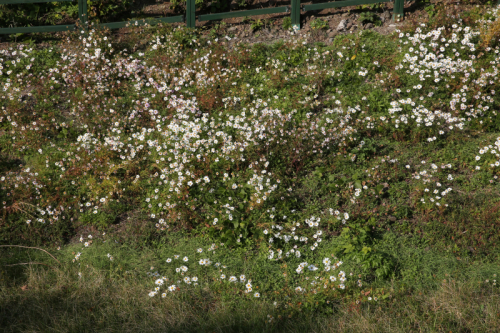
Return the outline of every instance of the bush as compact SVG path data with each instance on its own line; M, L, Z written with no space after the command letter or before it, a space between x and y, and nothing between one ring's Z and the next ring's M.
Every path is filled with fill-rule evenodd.
M56 25L70 23L74 23L78 18L78 3L66 2L48 2L50 3L30 4L19 4L0 5L0 26L4 27L15 26L19 27L32 25L36 26L43 25ZM95 1L87 0L89 19L93 20L97 19L103 22L118 18L125 13L130 11L133 4L133 0L101 0Z

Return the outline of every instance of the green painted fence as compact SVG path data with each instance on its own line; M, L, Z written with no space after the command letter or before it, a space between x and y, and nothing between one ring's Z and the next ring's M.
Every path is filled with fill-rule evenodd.
M253 16L266 14L285 13L290 12L292 25L294 29L300 29L300 11L320 10L328 8L332 8L390 2L391 0L348 0L306 5L301 5L299 0L291 0L291 6L271 7L271 8L247 10L210 14L203 14L198 16L198 21L208 21L228 18ZM186 11L185 15L156 18L147 21L149 24L154 25L160 23L176 23L185 22L187 27L195 28L196 16L195 0L186 0ZM78 18L84 30L87 30L88 24L87 0L0 0L0 5L9 4L39 3L46 2L55 2L78 1ZM75 30L76 26L74 23L69 25L39 26L0 28L0 34L28 33L35 32L49 32ZM403 19L404 15L404 0L392 0L394 2L393 15L393 21L397 22ZM106 27L113 29L125 27L129 23L145 24L145 20L132 20L122 22L100 23L100 27ZM500 0L497 0L499 5L500 5Z

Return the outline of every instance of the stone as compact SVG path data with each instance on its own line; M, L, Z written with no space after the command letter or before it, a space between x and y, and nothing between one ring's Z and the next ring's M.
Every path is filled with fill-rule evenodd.
M338 33L337 31L333 30L329 32L328 35L329 38L334 38Z
M337 31L341 31L346 30L348 22L348 20L344 20L346 19L342 20L341 21L337 27Z

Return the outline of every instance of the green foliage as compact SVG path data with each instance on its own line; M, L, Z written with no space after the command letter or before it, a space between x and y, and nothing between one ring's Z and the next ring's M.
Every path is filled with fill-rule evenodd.
M230 5L230 1L228 0L215 0L211 2L210 9L212 13L224 12L227 11ZM201 0L199 1L202 2Z
M238 7L242 9L246 8L247 6L251 4L250 0L237 0Z
M362 142L362 146L354 149L350 152L357 155L356 156L356 157L359 162L362 163L374 156L377 151L377 145L375 140L369 138L365 138Z
M382 21L380 20L379 16L372 12L362 12L358 18L359 22L364 23L370 22L374 24L376 26L380 26L382 25Z
M48 2L50 3L30 4L19 4L0 5L0 26L9 27L9 26L18 27L33 25L35 26L42 25L56 25L73 22L78 19L78 4L70 2ZM93 20L98 19L103 22L118 18L132 8L133 0L113 0L95 1L87 0L89 20Z
M310 25L313 30L320 30L328 28L328 22L319 18L312 21L311 21Z
M87 0L87 6L90 20L93 20L94 17L102 21L111 18L116 17L126 11L130 10L133 4L133 0L99 0L97 1Z
M367 8L372 10L377 9L381 9L386 5L383 3L377 3L373 4L367 4L359 6L356 6L360 9L367 9Z
M271 23L269 19L255 19L257 20L253 20L251 24L251 28L253 31L257 31L262 29L266 29L270 27L270 23Z
M288 17L283 18L282 24L282 28L285 30L290 30L292 27L291 21L291 17L287 16Z
M339 257L359 264L364 274L373 274L380 278L387 278L394 273L394 263L391 257L377 249L376 244L373 240L374 236L369 226L376 224L373 218L368 225L362 225L359 222L350 224L342 230L336 250Z
M20 27L30 25L43 25L45 24L54 25L67 20L73 20L77 18L78 10L78 5L70 2L52 2L54 3L18 4L0 5L0 26L5 27Z
M424 8L424 9L427 13L429 17L430 18L434 17L436 14L436 8L434 4L433 4L431 5L430 5Z

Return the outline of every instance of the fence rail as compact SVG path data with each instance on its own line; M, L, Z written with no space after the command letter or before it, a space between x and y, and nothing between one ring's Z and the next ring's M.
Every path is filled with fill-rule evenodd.
M300 16L301 10L306 11L371 4L390 2L394 2L392 20L397 22L403 19L404 15L404 0L350 0L336 1L324 3L301 5L300 0L291 0L291 6L285 6L260 9L256 9L209 14L204 14L198 15L198 21L208 21L228 18L241 17L290 12L292 27L295 29L300 29ZM186 11L184 15L156 18L149 20L150 25L154 25L160 23L180 23L185 22L187 27L191 28L195 28L196 24L196 11L195 0L186 0ZM88 21L87 0L0 0L0 5L11 4L39 3L52 2L63 2L78 1L78 20L85 31L88 29ZM50 32L75 30L76 24L70 24L68 25L36 26L26 27L16 27L0 28L0 34L28 33L37 32ZM125 27L130 22L134 22L144 21L143 19L137 20L132 19L131 21L104 23L100 23L99 26L114 29ZM500 6L500 0L496 1Z

